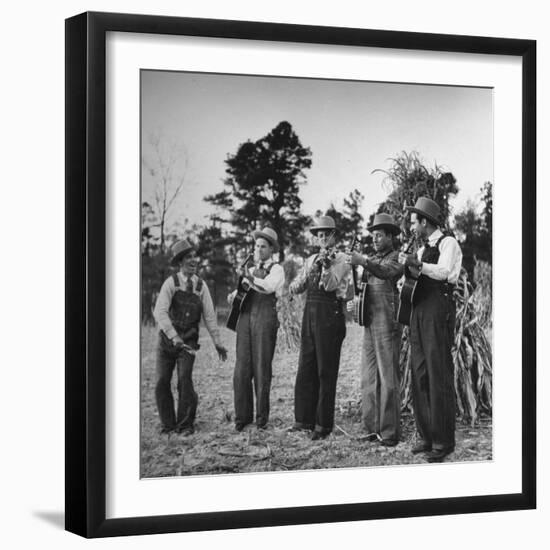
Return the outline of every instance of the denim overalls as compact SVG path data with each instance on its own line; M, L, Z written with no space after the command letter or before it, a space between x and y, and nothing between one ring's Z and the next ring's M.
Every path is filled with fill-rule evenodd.
M168 337L160 330L157 351L157 384L155 390L156 400L163 431L180 430L193 427L198 401L198 397L193 386L192 373L195 356L174 346ZM188 278L186 290L181 289L178 276L174 273L173 277L176 288L169 310L169 316L176 331L186 345L198 350L199 324L202 313L202 302L199 294L202 288L203 282L200 278L194 290L192 280ZM178 398L177 415L174 410L174 401L171 389L171 380L173 372L177 365L177 386Z
M308 276L308 284L306 294L306 302L303 315L299 361L295 387L295 427L313 430L325 435L333 430L336 389L341 348L346 332L345 319L341 300L337 298L334 291L328 292L319 287L321 269L315 262Z

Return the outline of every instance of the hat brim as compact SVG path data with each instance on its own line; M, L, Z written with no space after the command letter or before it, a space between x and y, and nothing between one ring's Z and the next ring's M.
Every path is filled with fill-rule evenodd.
M310 232L315 235L318 231L322 230L336 232L336 228L335 227L321 226L317 226L310 228Z
M180 252L173 257L170 262L170 266L176 267L181 260L185 256L192 251L196 250L196 248L195 247L192 247Z
M274 250L274 252L278 252L279 251L279 247L278 242L274 240L271 236L265 233L260 230L257 230L253 231L253 237L255 241L258 238L262 238L268 241L272 246Z
M399 226L391 224L378 224L367 227L367 231L371 232L378 229L390 230L395 236L401 232L401 228Z
M406 207L406 208L409 212L413 212L418 214L426 218L436 225L436 226L440 226L441 222L436 219L429 214L424 211L421 210L414 207Z

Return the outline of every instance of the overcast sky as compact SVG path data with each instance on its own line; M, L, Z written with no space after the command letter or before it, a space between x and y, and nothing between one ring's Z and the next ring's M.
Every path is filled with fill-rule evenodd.
M149 135L159 133L165 143L176 141L188 160L175 168L185 176L184 193L173 214L181 221L186 218L191 222L204 223L214 208L202 200L205 195L222 190L227 154L235 154L240 143L261 138L283 120L290 122L303 144L312 150L312 168L306 172L308 182L300 190L304 213L311 215L318 209L325 210L332 200L338 207L350 191L357 188L365 195L363 214L366 219L387 194L382 184L384 174L371 172L389 167L389 159L404 151L417 151L430 168L435 162L455 175L460 191L452 204L457 212L469 199L479 202L479 191L484 181L493 181L493 138L492 89L365 82L154 71L142 71L142 154L151 158ZM142 187L144 201L151 198L152 181L144 169Z

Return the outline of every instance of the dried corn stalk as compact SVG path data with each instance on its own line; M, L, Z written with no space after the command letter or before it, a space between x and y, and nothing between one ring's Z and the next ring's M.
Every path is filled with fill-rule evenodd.
M280 326L277 338L277 346L288 351L293 351L299 348L300 342L301 329L303 310L303 304L304 300L302 295L292 296L287 292L277 301L278 315Z

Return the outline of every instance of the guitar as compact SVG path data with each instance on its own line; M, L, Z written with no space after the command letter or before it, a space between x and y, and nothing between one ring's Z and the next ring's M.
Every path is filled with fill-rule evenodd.
M353 317L355 322L357 322L360 326L364 326L367 318L366 304L366 293L367 287L366 283L358 281L357 274L355 266L352 266L352 272L354 289L355 293L354 300ZM354 236L350 249L354 250L357 238Z
M244 277L240 275L237 286L237 291L232 303L230 312L226 322L226 327L235 332L239 316L245 303L251 287L245 289L243 283ZM245 267L254 256L251 252L240 266L239 271Z
M405 279L400 292L399 301L399 305L396 316L396 320L403 325L410 325L410 318L411 318L414 296L418 282L418 278L413 277L410 268L405 271ZM415 242L415 237L413 236L410 240L404 252L409 254Z

